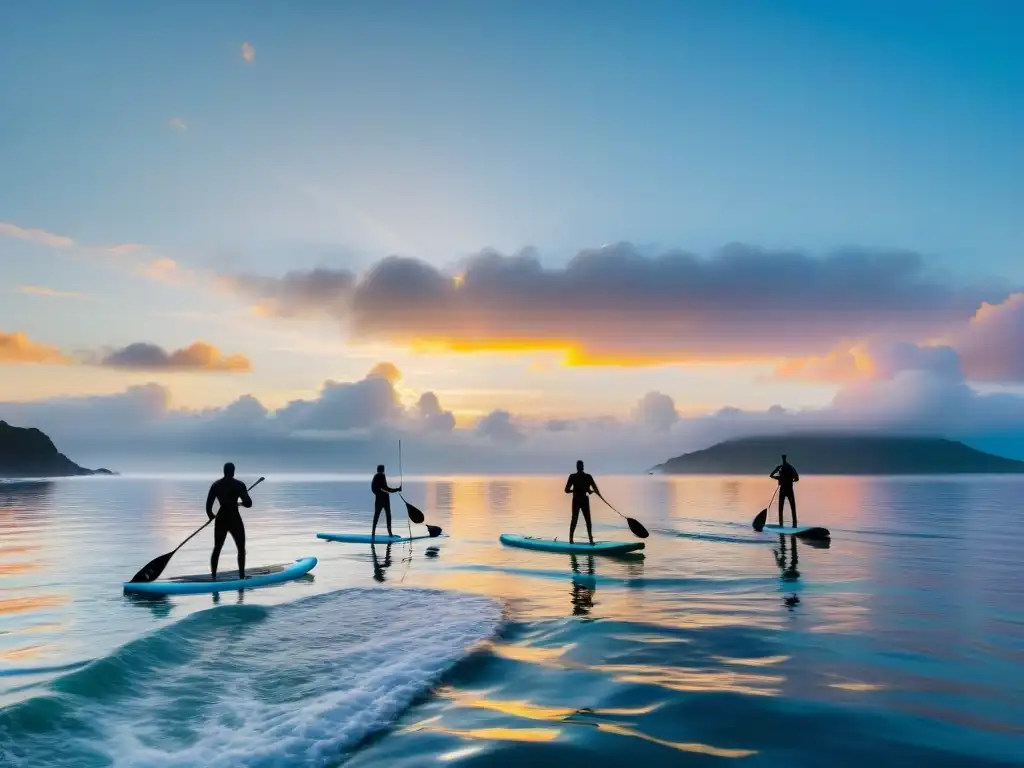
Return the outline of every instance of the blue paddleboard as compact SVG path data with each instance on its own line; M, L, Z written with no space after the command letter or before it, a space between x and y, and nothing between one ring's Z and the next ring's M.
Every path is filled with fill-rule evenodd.
M554 539L518 535L514 534L501 534L500 539L501 543L510 546L541 551L562 553L611 554L620 554L644 549L644 542L629 542L597 541L592 545L587 542L579 542L571 543Z
M313 569L317 563L317 557L306 557L289 564L276 565L246 569L246 579L239 579L237 571L219 574L217 581L212 581L210 574L176 577L172 579L133 583L129 582L123 584L125 593L161 595L199 594L257 588L282 583L301 577Z
M373 541L369 534L340 533L316 533L317 538L329 541L348 543L354 543L367 544L374 543L383 544L405 542L433 538L440 538L445 536L442 534L437 537L432 537L427 534L414 536L410 537L406 536L391 536L378 534Z

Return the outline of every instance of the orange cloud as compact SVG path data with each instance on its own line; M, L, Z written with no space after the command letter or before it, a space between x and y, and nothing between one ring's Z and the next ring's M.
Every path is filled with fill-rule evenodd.
M248 63L252 63L255 58L255 48L250 42L244 42L241 47L242 58Z
M193 371L218 372L248 372L252 370L251 362L245 356L238 354L224 355L214 346L198 340L187 347L171 352L166 351L158 345L146 343L135 343L114 351L100 360L99 364L106 367L140 370Z
M874 375L875 366L870 354L862 343L848 348L840 348L823 355L789 359L778 364L772 375L777 378L817 383L840 384L870 378Z
M0 331L0 364L65 364L70 362L59 349L30 340L26 334L22 332L7 333Z
M907 339L947 332L968 320L985 295L980 289L936 283L919 255L898 251L844 250L821 257L734 244L707 258L675 251L650 258L625 243L582 252L563 267L549 267L529 251L511 256L486 251L465 261L455 277L417 259L394 257L383 259L361 276L341 268L289 273L280 278L248 275L225 276L219 286L243 295L262 312L284 318L326 316L342 324L351 343L386 343L424 352L526 354L553 353L567 366L640 366L701 362L775 362L781 359L824 355L848 339L888 334Z

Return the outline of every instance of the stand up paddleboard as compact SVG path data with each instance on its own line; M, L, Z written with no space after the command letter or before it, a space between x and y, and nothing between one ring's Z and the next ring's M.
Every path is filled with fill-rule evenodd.
M513 534L501 534L500 539L501 543L510 546L541 551L561 553L612 554L619 554L645 549L644 542L629 542L597 541L592 545L587 542L582 543L578 542L573 543L545 538L524 536Z
M372 543L385 544L414 541L423 539L438 538L444 537L444 533L437 537L433 537L426 534L413 536L397 536L377 535L373 540L369 534L331 533L316 533L317 538L334 542L368 544Z
M289 564L275 565L246 569L246 578L239 580L237 571L218 574L218 579L214 582L209 573L197 575L184 576L150 582L127 582L123 585L125 593L161 595L199 594L259 588L294 580L306 574L314 568L318 562L316 557L306 557Z
M830 532L827 528L811 526L781 526L774 524L767 524L762 527L762 532L766 532L797 536L797 537L811 539L830 539Z
M752 526L755 531L791 535L806 539L830 539L830 531L825 527L807 526L790 527L771 524L766 524L768 510L764 509L752 520Z

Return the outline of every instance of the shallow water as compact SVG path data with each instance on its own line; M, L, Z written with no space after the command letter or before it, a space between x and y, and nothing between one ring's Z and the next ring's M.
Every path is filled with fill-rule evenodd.
M564 537L568 518L561 477L405 480L406 496L450 537L374 548L316 540L316 531L358 531L367 528L368 478L267 477L246 514L250 566L286 562L311 553L320 559L310 579L249 592L142 600L123 597L119 586L149 559L172 549L205 518L201 507L209 478L91 478L0 486L0 766L305 766L532 765L712 764L779 765L1021 765L1024 754L1024 589L1020 568L1022 480L1011 478L806 478L800 485L800 522L832 529L830 547L752 532L748 523L773 490L760 478L598 478L606 496L653 531L642 556L576 557L502 547L500 531ZM203 572L213 534L207 529L175 556L164 576ZM629 539L629 532L613 512L596 502L596 537ZM396 498L395 533L406 531L403 503ZM236 568L230 539L220 568Z

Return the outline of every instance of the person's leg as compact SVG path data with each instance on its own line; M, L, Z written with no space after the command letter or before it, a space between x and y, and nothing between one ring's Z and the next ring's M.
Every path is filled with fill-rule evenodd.
M783 525L783 517L785 500L786 496L786 492L784 489L780 489L778 496L778 523L781 528Z
M384 509L386 517L387 529L389 536L394 536L392 529L392 522L390 502L390 498L386 498L384 505Z
M790 488L787 493L791 511L792 521L794 528L798 526L797 517L797 509L795 499L795 493L794 489Z
M214 535L214 545L211 557L211 575L213 580L216 580L218 566L219 556L227 534L227 530L219 514L215 522Z
M574 536L574 532L578 522L579 513L580 507L574 499L572 506L572 513L569 537L570 544L573 543Z
M240 516L233 523L230 529L231 534L235 544L237 552L238 570L240 579L245 579L245 560L246 558L244 525Z
M581 508L586 526L589 541L592 546L594 543L592 532L592 525L590 511L589 499L584 499L581 504Z
M376 527L378 523L379 517L383 509L383 505L379 499L375 499L373 523L371 531L371 541L375 540L375 535Z

